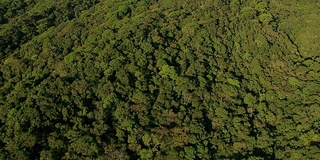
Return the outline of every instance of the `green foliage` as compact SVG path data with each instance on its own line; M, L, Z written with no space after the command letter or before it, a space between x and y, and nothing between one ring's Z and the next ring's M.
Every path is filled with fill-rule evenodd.
M300 83L299 80L294 77L290 77L288 80L291 85L295 86L299 86Z
M319 159L320 123L319 95L320 71L319 6L315 0L300 1L240 0L222 1L202 0L198 1L172 0L151 1L141 0L106 1L92 0L68 0L62 1L36 0L0 0L0 159L204 159Z
M267 25L273 20L273 16L269 13L266 13L259 15L259 19L263 24Z
M172 79L174 79L176 75L175 71L173 66L165 65L164 64L161 68L161 72L160 70L159 75L165 78L170 77Z
M239 87L240 87L240 84L238 80L229 78L227 80L228 83L234 86Z

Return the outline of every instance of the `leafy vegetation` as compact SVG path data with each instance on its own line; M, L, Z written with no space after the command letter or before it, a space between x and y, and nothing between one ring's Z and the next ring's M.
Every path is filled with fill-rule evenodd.
M179 159L320 159L320 51L320 4L315 0L300 1L296 0L253 0L228 0L173 1L167 0L104 0L56 0L0 0L0 147L1 159Z

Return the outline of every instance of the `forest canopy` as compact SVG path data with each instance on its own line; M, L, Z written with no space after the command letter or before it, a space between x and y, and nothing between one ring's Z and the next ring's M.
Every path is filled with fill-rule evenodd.
M0 159L137 159L145 160L150 159L247 159L251 160L272 159L320 159L320 3L316 0L135 0L0 0Z

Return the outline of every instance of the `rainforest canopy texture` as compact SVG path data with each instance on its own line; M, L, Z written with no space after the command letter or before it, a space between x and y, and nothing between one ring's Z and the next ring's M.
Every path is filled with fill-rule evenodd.
M247 159L251 160L274 159L320 159L320 4L318 0L0 0L0 159L14 159L18 160L31 159L110 159L114 160L137 159L145 160L150 159L176 160L181 159Z

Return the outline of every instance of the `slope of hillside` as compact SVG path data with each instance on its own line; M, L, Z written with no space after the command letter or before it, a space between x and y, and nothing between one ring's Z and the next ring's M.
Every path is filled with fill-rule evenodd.
M140 0L99 0L86 1L66 0L62 1L38 0L16 0L12 1L0 0L0 143L0 155L2 159L252 159L320 159L320 105L320 80L319 33L319 3L315 0L303 1L271 1L267 0L247 1L240 0L222 1L204 0L200 1Z

